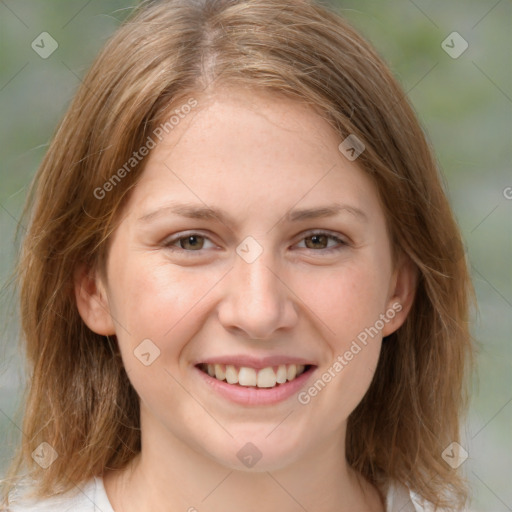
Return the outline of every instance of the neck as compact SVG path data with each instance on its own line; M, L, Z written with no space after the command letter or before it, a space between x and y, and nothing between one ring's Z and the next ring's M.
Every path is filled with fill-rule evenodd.
M142 451L124 470L105 473L104 478L105 488L115 512L155 512L175 510L198 512L205 510L212 512L233 512L243 510L278 510L282 512L296 512L300 510L314 510L318 512L380 512L384 510L382 499L377 490L349 467L344 457L344 436L333 436L315 447L315 453L311 453L282 467L256 469L258 465L249 470L227 467L201 451L200 446L196 451L167 432L165 437L149 433L142 438Z

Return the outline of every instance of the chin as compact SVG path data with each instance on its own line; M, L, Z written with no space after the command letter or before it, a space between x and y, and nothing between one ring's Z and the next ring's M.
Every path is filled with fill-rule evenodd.
M268 435L267 429L263 434L260 426L255 426L252 435L250 428L244 427L243 435L237 435L233 432L235 438L221 446L212 447L210 451L203 443L203 448L215 462L231 470L257 473L277 471L283 469L297 461L301 455L297 450L297 446L304 446L304 442L298 443L283 431L283 435L272 438L275 433Z

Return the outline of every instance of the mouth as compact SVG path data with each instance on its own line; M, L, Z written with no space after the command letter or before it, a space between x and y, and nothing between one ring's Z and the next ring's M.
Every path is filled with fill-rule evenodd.
M312 370L315 366L308 364L282 364L275 366L269 366L262 368L256 368L248 366L239 366L231 364L220 364L200 363L196 365L199 370L218 381L242 388L248 388L271 389L278 388L297 379L304 374Z

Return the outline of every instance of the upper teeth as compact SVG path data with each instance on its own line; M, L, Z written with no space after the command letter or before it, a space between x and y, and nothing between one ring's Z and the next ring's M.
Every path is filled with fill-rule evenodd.
M226 381L230 384L238 384L242 386L253 386L261 388L269 388L274 387L278 384L282 384L287 381L291 381L303 373L305 369L305 365L288 364L290 365L280 365L276 367L268 367L258 370L248 367L237 367L233 365L211 364L206 364L206 370L210 376L222 381Z

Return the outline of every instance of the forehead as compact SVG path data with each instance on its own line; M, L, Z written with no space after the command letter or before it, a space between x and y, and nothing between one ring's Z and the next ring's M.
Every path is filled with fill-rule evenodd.
M290 208L295 205L305 208L318 205L322 202L349 202L354 207L371 211L379 209L378 198L373 182L357 165L344 157L338 148L342 139L324 119L311 108L285 97L261 92L249 92L232 89L222 89L196 99L199 105L166 133L151 152L142 177L134 191L131 202L134 208L141 210L179 198L184 201L215 205L234 210L235 214L250 211L264 212Z

